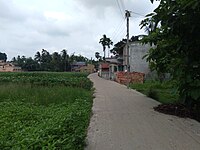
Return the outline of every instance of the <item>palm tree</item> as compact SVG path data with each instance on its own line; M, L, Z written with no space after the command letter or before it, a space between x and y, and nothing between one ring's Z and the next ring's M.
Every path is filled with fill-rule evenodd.
M67 67L67 59L68 61L67 54L67 50L63 49L61 53L62 53L62 60L64 63L64 71L66 71Z
M39 51L35 54L35 56L34 60L36 60L39 64L41 61L41 55Z
M105 59L105 55L106 45L109 49L111 47L109 46L114 44L113 43L110 39L109 37L108 39L104 33L103 38L100 39L99 43L101 43L103 47L104 57L104 61Z

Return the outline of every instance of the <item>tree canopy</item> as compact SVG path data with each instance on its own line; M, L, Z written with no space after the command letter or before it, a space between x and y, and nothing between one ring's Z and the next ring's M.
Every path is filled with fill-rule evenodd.
M48 50L42 49L41 52L36 52L36 53L33 60L31 57L27 58L24 56L18 56L16 59L15 56L12 60L13 63L21 67L22 67L23 70L30 71L55 71L59 72L64 71L71 71L71 63L75 62L76 61L83 61L87 63L91 63L91 61L87 58L81 55L77 55L73 54L72 55L68 55L66 50L65 49L63 50L59 53L57 52L49 53ZM93 60L92 63L95 63Z
M112 44L113 46L113 43L110 38L109 38L104 34L102 38L100 39L99 43L103 46L104 58L105 60L105 52L107 46L109 49Z
M159 72L169 72L172 76L178 83L178 89L181 97L184 103L190 106L195 103L200 102L200 38L200 18L199 20L200 12L200 0L160 0L159 6L141 22L141 27L145 29L148 33L148 36L143 39L143 43L149 43L156 46L150 50L147 56L147 61L149 61L153 70L157 70ZM152 4L155 0L151 0Z
M0 60L2 60L6 62L7 58L7 55L5 53L1 53L0 51Z

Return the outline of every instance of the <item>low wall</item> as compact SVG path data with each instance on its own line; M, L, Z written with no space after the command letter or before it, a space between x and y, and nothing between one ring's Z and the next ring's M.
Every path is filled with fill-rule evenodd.
M117 72L116 75L116 82L120 83L121 84L136 83L144 83L144 79L145 75L144 73L134 72Z

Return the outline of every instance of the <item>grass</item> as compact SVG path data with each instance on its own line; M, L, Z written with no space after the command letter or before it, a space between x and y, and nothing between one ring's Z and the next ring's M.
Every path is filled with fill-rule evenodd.
M79 150L84 149L86 132L89 122L91 112L93 91L86 86L81 87L79 86L67 86L61 83L41 85L36 82L31 83L27 81L23 82L2 82L0 81L0 145L0 150L21 149L60 149ZM74 80L79 76L78 78L82 78L92 85L85 75L80 75L74 74L74 76L70 73L69 77L66 73L60 74L57 78L66 78ZM6 74L13 79L20 81L20 73L17 74ZM46 73L45 80L53 78L51 73ZM28 80L29 73L22 73L24 78ZM38 76L37 72L34 76Z
M162 103L166 103L164 104L170 103L174 103L178 102L179 98L179 97L176 91L177 91L174 85L174 83L169 81L161 83L157 81L148 81L143 84L131 84L130 86L131 88L136 90L156 100Z

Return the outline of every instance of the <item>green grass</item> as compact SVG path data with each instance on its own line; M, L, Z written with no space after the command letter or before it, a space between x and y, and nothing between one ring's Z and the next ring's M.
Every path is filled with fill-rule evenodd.
M61 73L56 79L64 78L68 78L68 80L74 80L78 78L84 78L89 84L86 86L71 86L65 85L60 82L56 82L56 84L46 84L44 85L34 81L35 82L30 83L27 76L31 74L22 73L26 82L11 82L14 80L7 81L5 82L0 80L0 150L21 149L60 149L79 150L84 149L86 132L89 122L91 112L93 91L92 91L89 79L86 78L86 75L74 74L74 76L71 74ZM20 81L22 77L20 73L16 73L19 75L13 74L7 74L7 76L13 79L17 79ZM53 78L51 73L46 73L45 80ZM39 76L40 74L35 73L35 76ZM90 91L89 89L88 85L90 85Z
M169 82L160 83L157 81L149 81L142 84L132 84L129 86L133 89L135 89L140 92L158 101L162 103L174 103L178 102L179 98L179 97L176 91L177 91L175 86L173 82Z

